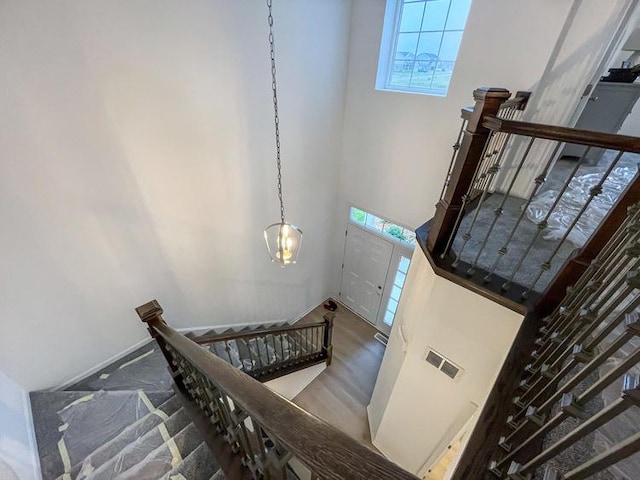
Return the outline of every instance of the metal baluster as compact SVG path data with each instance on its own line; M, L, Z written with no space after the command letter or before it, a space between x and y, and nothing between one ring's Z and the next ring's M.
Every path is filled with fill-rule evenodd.
M304 336L306 349L306 355L309 355L310 350L309 331L308 327L306 330L305 328L305 332Z
M491 168L490 158L498 154L503 147L505 142L508 140L509 135L500 131L496 137L496 141L486 162L481 176L481 180L479 180L479 190L490 189L493 178L494 177L489 175L489 171ZM506 120L512 120L515 114L515 110L513 108L509 108L507 113L504 118Z
M288 356L289 355L285 355L283 339L283 336L281 332L278 336L279 343L280 345L281 357L281 361L283 362L289 359Z
M522 266L524 261L541 233L548 227L548 220L560 201L562 197L568 188L570 183L581 166L584 160L590 151L592 147L588 146L569 174L564 183L555 200L542 221L537 224L537 229L535 234L528 246L523 253L518 262L512 274L508 279L508 283L512 283L516 275Z
M604 352L616 352L616 345L622 346L632 337L636 334L633 326L637 324L638 316L630 314L640 305L640 295L614 319L613 319L605 330L607 335L599 335L585 347L581 347L576 360L579 363L589 358L593 358L595 349L608 335L619 324L624 320L626 324L627 328L626 332L618 337ZM538 380L527 392L520 397L523 403L530 393L536 393L535 386L541 383L555 382L563 379L565 377L553 376L552 372L561 366L565 359L573 353L576 347L575 346L568 349L569 351L561 355L545 369L541 368L537 376ZM589 330L576 339L575 344L580 345L601 323L595 320ZM535 395L526 405L521 412L526 408L543 397L544 390ZM601 354L593 360L602 361L606 360ZM565 374L571 372L565 368L560 371ZM593 368L590 363L588 368ZM608 318L608 315L602 318L604 319Z
M455 238L457 230L459 227L465 212L467 206L471 201L471 195L474 187L473 187L479 174L481 168L482 162L479 162L475 170L469 189L462 199L462 204L460 210L457 215L455 223L448 240L445 248L440 257L445 258L451 247ZM484 158L490 140L494 133L495 132L491 131L488 139L484 146L481 158Z
M473 201L484 189L484 186L492 164L492 157L498 153L495 146L499 143L499 139L505 135L503 132L497 132L496 134L492 135L488 142L487 147L480 163L480 170L479 174L469 191L470 197Z
M614 464L638 452L640 448L640 431L630 437L615 445L606 451L598 455L582 465L567 473L563 477L564 480L582 480L588 478Z
M225 345L225 349L229 360L229 364L233 365L233 362L230 351L231 351L230 344L229 346L229 341L225 341L224 343Z
M573 321L578 309L588 310L597 312L609 301L616 297L615 292L624 286L626 279L621 277L621 273L625 268L633 270L637 268L639 264L640 252L636 246L638 237L638 225L635 217L638 212L634 212L633 216L627 224L622 226L612 238L608 245L615 244L615 250L598 255L587 270L582 276L575 288L571 288L570 299L562 302L568 307L562 307L556 310L556 318L548 327L544 327L544 334L540 341L547 341L553 332L557 332ZM633 258L630 262L629 256Z
M264 365L260 353L260 348L259 343L256 337L255 337L250 340L253 340L256 348L256 355L259 367L261 371L264 369ZM249 348L251 348L251 344L249 340Z
M549 169L557 154L560 148L564 143L558 142L552 153L549 157L541 174L535 180L535 186L523 207L521 207L521 212L503 245L499 250L496 258L488 273L484 278L484 282L489 282L497 267L508 251L508 247L523 219L526 214L526 210L545 182ZM483 243L477 255L471 268L475 269L481 253L484 249L492 231L495 221L492 225L485 236ZM518 169L514 177L504 200L505 202L510 192L513 185L520 170ZM509 281L502 285L502 290L507 290L509 286ZM498 215L496 213L496 220Z
M615 243L618 248L611 253L611 258L601 257L599 255L582 277L578 287L581 291L576 291L575 299L570 302L569 309L573 309L574 313L569 312L567 315L561 316L548 327L545 327L540 342L548 341L554 332L562 332L565 327L575 319L577 309L580 301L583 302L579 309L597 312L608 302L617 297L615 293L627 282L627 278L619 278L625 268L634 270L640 266L640 251L636 248L638 233L629 228L619 229L609 243ZM631 234L629 241L632 242L630 246L626 245L625 238L620 239L620 230ZM606 259L606 265L602 268L592 266L603 263ZM634 219L630 226L636 226ZM544 359L540 358L537 363L539 363ZM593 288L588 288L590 284Z
M251 365L251 371L253 371L256 366L257 363L254 357L254 353L249 341L245 341L245 344L247 349L249 353L249 357Z
M277 352L275 340L275 335L271 334L271 338L272 342L274 359L272 363L277 364L278 361L277 356Z
M458 151L460 147L460 141L462 137L467 120L463 118L459 132L456 141L453 146L453 151L444 184L440 195L440 199L442 199L446 190L450 183L450 179L454 164Z
M507 200L521 170L528 156L534 142L536 138L532 136L518 165L507 190L499 207L495 211L495 215L483 243L483 249L487 240L499 218L502 214L504 210L504 206ZM462 246L454 264L458 262L461 256L467 241L471 238L471 232L476 221L484 198L488 190L486 188L474 213L474 216L471 224L467 232L463 237L465 241ZM475 272L474 266L473 266L468 269L467 274L472 276ZM501 166L497 165L494 174L496 173ZM482 248L477 255L477 259L481 255Z
M610 302L608 307L597 315L595 319L592 318L594 314L589 310L585 310L584 315L580 315L586 320L582 322L575 322L567 325L563 331L556 336L561 339L560 343L548 342L548 346L541 354L534 364L536 366L540 366L545 363L549 363L567 344L582 328L587 322L592 323L598 323L606 319L617 308L624 303L628 296L633 292L636 287L629 282L627 287ZM575 341L579 343L583 341L586 336L581 336Z
M259 450L260 451L259 456L260 462L263 467L262 470L264 471L266 466L268 463L267 452L267 448L265 444L263 435L264 429L256 422L254 422L254 428L253 432L255 437L258 444Z
M564 243L568 236L575 226L594 198L602 192L602 187L617 164L621 157L625 152L620 150L615 158L611 163L601 178L601 180L593 187L590 190L589 196L584 204L554 249L549 257L541 266L538 274L526 291L522 293L522 298L526 300L544 273L550 269L551 263L557 254L560 248Z
M620 346L617 341L614 348L609 348L590 362L575 376L564 385L562 390L557 392L553 395L539 407L532 410L525 421L537 420L542 426L537 431L530 435L519 445L515 449L511 449L505 457L497 463L498 467L503 466L534 442L537 442L571 415L572 410L565 408L545 423L542 414L563 398L563 405L584 405L640 361L640 347L636 349L619 364L602 377L575 400L572 395L562 392L569 392L605 362ZM629 338L625 338L624 344ZM621 336L626 336L627 332Z
M621 397L606 407L601 410L576 428L518 469L518 474L523 474L531 472L578 441L599 428L634 405L639 403L640 399L640 392L638 389L638 376L625 375Z

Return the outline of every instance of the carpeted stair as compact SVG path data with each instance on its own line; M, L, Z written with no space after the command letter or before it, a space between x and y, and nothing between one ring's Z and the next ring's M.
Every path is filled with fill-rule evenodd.
M109 480L116 479L157 480L224 480L225 476L219 468L211 452L172 390L173 382L164 358L155 342L151 341L142 347L98 372L83 379L65 390L32 392L30 396L43 480ZM251 340L235 339L204 346L224 360L247 372L270 365L274 366L295 356L303 356L316 347L295 333L269 335ZM282 326L277 325L246 327L238 331L247 331ZM207 331L204 336L231 332Z

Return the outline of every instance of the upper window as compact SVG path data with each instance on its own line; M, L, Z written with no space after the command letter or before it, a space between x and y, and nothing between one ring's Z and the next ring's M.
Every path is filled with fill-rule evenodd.
M355 223L375 231L385 236L391 237L413 247L416 247L416 237L414 232L410 230L369 213L354 207L350 207L350 220Z
M410 92L445 96L450 82L461 41L465 24L470 6L471 0L387 0L386 10L376 85L376 89Z

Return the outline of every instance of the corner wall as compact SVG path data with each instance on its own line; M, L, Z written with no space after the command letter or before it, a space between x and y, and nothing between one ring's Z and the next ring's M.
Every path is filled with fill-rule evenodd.
M540 80L556 42L573 0L538 0L534 7L529 0L473 0L447 97L380 91L374 89L386 0L353 0L346 106L345 110L344 165L341 176L341 210L346 211L348 205L353 204L409 227L415 228L431 218L442 187L452 152L451 148L460 127L460 108L473 104L472 90L481 86L505 87L512 91L529 89Z
M420 474L427 461L432 462L475 412L482 408L522 321L522 316L436 275L421 250L416 250L413 256L407 281L407 288L403 293L369 409L373 444L392 460L411 472ZM432 348L465 370L454 380L425 361L428 348Z
M30 413L30 406L28 393L0 370L0 477L4 480L38 480L40 476L37 452Z
M272 102L266 5L260 0L221 0L112 2L9 0L0 4L0 103L3 113L0 119L0 223L2 321L5 334L0 337L0 366L29 390L53 387L135 344L147 335L133 308L156 297L165 309L167 322L178 328L291 319L322 301L333 291L336 210L349 33L350 1L283 0L274 3L278 66L284 191L287 219L300 225L305 235L299 264L284 270L270 264L261 234L265 226L278 220Z

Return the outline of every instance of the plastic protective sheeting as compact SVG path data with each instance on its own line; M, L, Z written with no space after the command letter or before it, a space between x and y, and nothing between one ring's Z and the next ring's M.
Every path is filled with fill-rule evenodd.
M150 413L150 409L137 392L111 392L99 391L88 395L67 406L58 413L62 425L59 430L64 433L59 443L60 453L66 470L79 463L99 447L116 437L129 425Z
M567 239L577 247L583 246L636 173L637 169L629 167L620 167L614 169L603 185L603 191L594 198L568 234ZM574 177L558 203L547 220L548 225L543 234L544 240L560 240L565 234L590 196L590 190L599 183L603 173L599 172ZM528 219L537 224L544 220L559 194L559 190L547 190L538 195L529 205L526 212Z

